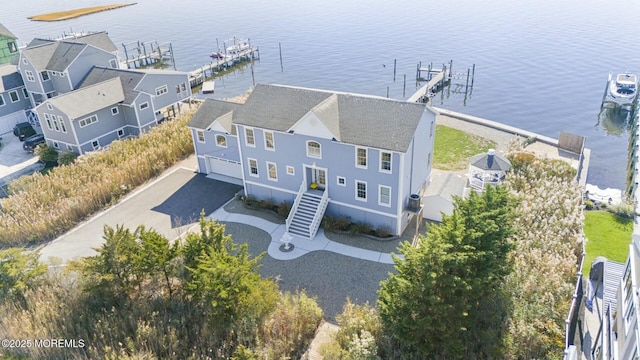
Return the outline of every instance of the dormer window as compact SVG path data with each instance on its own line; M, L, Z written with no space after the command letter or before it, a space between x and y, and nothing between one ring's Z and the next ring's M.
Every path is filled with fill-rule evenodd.
M318 142L312 141L308 141L307 144L307 156L309 157L316 158L320 158L322 157L321 150L321 146Z

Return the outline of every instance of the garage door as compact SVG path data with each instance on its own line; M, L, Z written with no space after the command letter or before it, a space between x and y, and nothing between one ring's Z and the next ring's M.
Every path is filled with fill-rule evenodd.
M0 118L0 134L8 133L13 131L13 127L20 122L24 122L28 121L25 112L23 110L1 117Z
M208 160L208 172L238 179L242 179L242 171L240 163L217 158L210 157L206 157Z

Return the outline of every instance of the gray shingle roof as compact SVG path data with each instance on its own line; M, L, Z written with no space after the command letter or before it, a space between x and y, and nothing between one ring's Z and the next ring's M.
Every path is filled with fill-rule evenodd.
M1 23L0 25L0 35L13 39L17 39L17 37L10 31L4 26Z
M234 134L234 129L232 126L232 122L237 115L238 111L243 107L243 104L235 103L226 101L210 99L206 99L192 118L188 125L190 127L205 130L212 125L214 121L218 120L222 126L226 129L228 133Z
M3 92L23 86L24 84L22 77L17 70L17 67L14 65L5 64L0 66L0 92Z
M39 38L34 38L22 52L30 61L33 66L39 71L47 70L56 71L64 71L73 60L89 45L94 46L108 52L113 52L118 51L116 47L108 36L105 31L81 36L72 39L58 40L51 40Z
M49 99L39 106L43 106L48 102L55 106L66 114L71 118L76 119L94 112L101 109L120 103L124 100L124 94L120 80L114 78L103 82L74 91Z
M463 195L466 179L449 172L443 173L434 174L424 193L423 197L438 196L449 201L453 202L453 196L461 196Z
M94 67L85 77L80 84L79 88L90 86L103 82L107 80L117 78L121 81L121 85L124 92L124 104L132 104L139 93L135 89L145 75L144 73L132 70L114 69L102 67Z
M416 129L425 110L426 105L371 96L275 85L257 85L249 97L235 122L239 124L286 132L309 111L314 111L331 131L338 133L341 142L402 152L406 152L413 138Z
M470 165L483 170L498 171L508 171L511 167L511 163L505 158L497 154L491 155L485 153L476 155L470 158Z

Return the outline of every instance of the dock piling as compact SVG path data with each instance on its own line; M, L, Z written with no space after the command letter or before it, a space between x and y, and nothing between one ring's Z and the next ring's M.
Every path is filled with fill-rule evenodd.
M471 87L473 87L474 82L475 68L475 64L473 64L472 67L471 83Z
M389 98L389 86L387 86L387 90L386 97Z
M396 71L397 59L394 59L394 64L393 79L394 83L396 80Z
M278 45L279 43L279 55L281 68L281 72L283 72L283 62L282 55L281 44L279 41Z
M407 97L406 96L406 74L403 74L403 98Z

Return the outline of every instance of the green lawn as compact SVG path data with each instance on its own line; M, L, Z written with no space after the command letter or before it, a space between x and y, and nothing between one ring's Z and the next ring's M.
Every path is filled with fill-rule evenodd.
M588 240L586 244L586 255L583 267L583 273L588 276L592 261L599 256L605 256L607 259L624 263L627 258L631 236L633 229L633 220L619 217L607 211L585 211L584 232Z
M435 168L443 170L462 170L468 168L468 158L474 155L486 152L489 148L495 148L496 144L492 141L476 135L472 135L456 129L441 125L436 125L433 166Z

